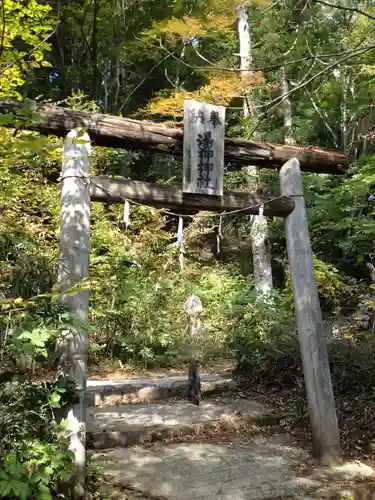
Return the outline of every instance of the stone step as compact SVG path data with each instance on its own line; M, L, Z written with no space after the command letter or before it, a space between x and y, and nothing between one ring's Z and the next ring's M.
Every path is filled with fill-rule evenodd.
M168 399L174 397L185 397L188 387L188 381L186 376L176 376L159 379L119 380L114 381L110 380L100 381L88 380L85 401L87 406L99 406L106 403L105 399L111 396L125 397L127 403L149 402ZM235 386L235 381L229 378L225 379L215 375L205 374L201 374L202 389L202 393L207 396L211 394L218 393L231 389Z
M292 498L303 500L322 498L332 499L343 498L358 498L355 496L340 496L343 488L340 482L360 477L365 478L370 476L375 472L369 467L356 463L351 463L335 468L312 468L308 474L299 474L298 469L301 462L309 459L308 453L293 442L293 437L284 435L262 436L257 435L245 441L241 438L236 438L227 443L212 443L203 442L175 443L167 445L157 444L147 449L141 447L131 448L121 448L93 453L92 461L113 484L120 486L126 499L126 490L133 490L146 493L149 498L164 498L172 500L279 500ZM325 491L326 486L333 490L334 496L317 495L316 491ZM359 498L373 498L370 494ZM337 481L337 488L333 488Z
M203 401L198 407L186 401L179 401L141 405L120 405L109 407L93 407L87 409L87 448L103 449L121 446L127 447L146 442L162 441L171 437L193 436L208 430L237 429L243 426L250 427L256 425L272 425L278 423L282 416L256 402L241 399L232 404L222 404L212 401Z

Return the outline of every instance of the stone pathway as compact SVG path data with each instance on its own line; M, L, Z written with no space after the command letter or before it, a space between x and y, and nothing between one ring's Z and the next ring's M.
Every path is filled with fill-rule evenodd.
M101 468L104 475L116 485L145 492L152 498L160 497L170 500L280 500L284 498L306 499L319 498L312 493L336 482L360 476L365 477L373 474L373 470L358 463L346 464L339 469L314 468L307 474L297 474L298 466L309 458L309 454L285 434L262 435L256 432L243 434L244 428L249 429L266 424L276 424L280 416L255 401L240 399L224 405L206 398L198 408L185 400L177 401L167 401L170 392L164 394L166 401L147 404L90 407L87 413L88 446L97 450L90 453L93 463ZM133 381L133 391L173 386L177 381ZM230 439L220 439L222 429L231 432ZM197 437L203 430L202 437L209 433L213 438L209 440ZM115 391L115 385L104 382L101 387L111 386ZM214 383L222 382L217 378L206 380ZM177 385L186 384L186 380L178 380Z
M195 435L203 431L225 429L238 429L242 426L249 427L266 423L275 424L278 420L278 416L257 402L241 399L230 405L220 404L215 402L205 401L198 406L193 405L186 400L142 405L122 405L103 407L92 407L87 410L87 443L90 448L102 449L118 446L130 446L138 443L151 442L168 438Z
M371 469L364 467L345 468L341 470L317 471L309 477L298 477L292 468L308 458L308 454L302 449L284 442L285 436L275 436L270 437L255 437L245 444L239 438L228 444L212 443L182 443L156 446L151 450L139 448L121 448L95 454L93 458L96 463L102 466L104 473L112 478L114 483L123 487L130 485L155 497L164 497L171 500L253 500L281 498L286 495L296 495L304 492L303 498L307 499L315 491L330 484L334 480L352 479L359 475L365 476L372 473Z

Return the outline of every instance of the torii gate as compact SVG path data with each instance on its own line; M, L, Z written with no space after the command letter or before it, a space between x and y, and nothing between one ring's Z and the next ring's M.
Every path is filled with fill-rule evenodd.
M291 273L304 374L311 423L314 455L326 463L340 461L340 441L326 345L323 335L323 325L315 276L302 183L301 169L321 173L344 173L349 160L342 153L316 148L305 148L224 138L224 126L217 128L201 120L188 120L185 113L184 132L154 124L104 115L95 115L41 105L36 108L44 119L26 126L42 133L66 136L61 179L62 183L61 231L60 240L60 281L66 290L76 282L89 276L90 232L90 200L122 204L126 199L152 206L173 209L186 213L194 213L200 210L227 211L239 210L243 213L257 214L261 205L265 215L284 217L289 261ZM90 135L98 145L138 149L146 148L164 153L181 154L184 140L184 189L178 187L90 176ZM88 339L87 333L83 331L69 339L65 349L64 375L76 382L80 400L69 412L68 419L71 432L70 448L75 456L76 467L74 497L83 498L85 488L85 416L84 395L86 388L86 374ZM279 169L281 196L273 200L268 200L253 194L232 191L222 193L222 180L224 157L235 162ZM195 133L206 133L208 127L212 137L217 139L218 145L213 153L197 154L201 158L215 158L214 172L215 186L211 188L197 178L198 159L192 152ZM88 301L89 293L86 289L73 296L66 294L61 298L84 324L88 322ZM10 101L0 101L0 113L16 111L23 105ZM199 114L220 108L197 102ZM214 162L208 161L207 173ZM190 109L189 100L185 105L185 111Z

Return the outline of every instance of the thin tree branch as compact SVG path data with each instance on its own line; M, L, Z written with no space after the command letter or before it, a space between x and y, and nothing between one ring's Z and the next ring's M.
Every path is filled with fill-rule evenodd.
M315 102L312 95L311 94L307 89L306 91L315 110L323 122L325 126L332 136L335 147L338 147L338 142L337 137L327 120L323 113Z
M302 83L296 86L287 93L279 96L265 104L258 106L261 107L267 107L272 105L281 101L286 97L307 85L329 70L333 69L337 66L351 58L358 55L363 54L370 51L375 49L375 44L359 49L353 51L349 54L336 61L320 71Z
M290 78L290 83L293 88L301 86L306 80L309 76L314 68L316 64L317 60L315 59L308 70L298 83L294 83Z
M14 65L19 63L20 62L25 58L23 57L29 56L34 52L55 34L57 30L58 22L57 24L52 32L47 36L38 44L27 52L27 53L22 56L21 56L10 63L3 69L0 72L0 76L3 74Z
M290 54L294 48L296 44L299 37L299 27L297 27L296 32L296 36L294 41L289 49L284 53L283 54L284 57Z
M250 133L249 138L254 134L266 117L268 117L270 112L274 110L283 99L293 93L299 90L318 78L318 77L339 65L341 63L357 55L365 53L371 50L375 49L375 44L370 45L370 46L354 51L338 60L329 66L320 71L307 80L301 84L293 88L287 93L281 95L265 104L257 107L268 107L268 109L259 116L259 120Z
M314 55L310 47L307 37L306 36L305 43L309 53L313 58L314 56ZM324 66L329 64L329 62L324 62L320 57L316 56L315 57L318 62Z
M305 56L298 59L280 62L272 65L255 68L248 70L244 70L240 68L233 68L223 67L215 64L213 67L201 66L197 66L190 64L183 60L182 60L163 45L161 40L159 40L159 44L162 49L166 52L174 59L189 68L195 70L205 71L209 70L213 70L229 72L234 72L239 73L243 71L254 72L265 72L274 70L279 69L283 66L288 66L290 65L313 60L318 58L329 58L346 55L350 55L349 59L352 55L357 55L357 49L351 49L347 51L324 54L310 55ZM365 47L362 49L366 49L369 47ZM372 44L370 47L373 48Z
M170 77L169 77L167 68L166 67L164 73L167 80L171 86L171 87L177 89L175 90L180 91L182 90L183 92L187 92L186 89L185 90L180 82L179 85L175 85L177 84L173 82Z
M324 0L313 0L314 3L318 3L327 6L341 10L357 13L366 17L372 20L375 20L375 16L356 7L352 7L340 5L335 3L328 2Z
M219 65L215 63L214 63L202 55L198 50L198 49L191 44L191 46L194 50L198 56L200 58L207 63L212 67L219 70L222 70L222 67ZM236 68L232 68L232 71L237 71Z
M0 60L3 53L4 48L5 30L5 5L4 0L1 0L1 4L2 22L2 28L0 42Z
M279 5L279 0L277 0L273 3L263 11L262 11L261 15L263 15L271 10L276 6ZM255 45L259 45L258 44L254 44L254 46L255 48Z
M161 65L164 61L170 57L168 53L165 57L156 63L154 65L151 69L145 76L139 84L130 92L118 111L119 113L121 112L123 108L135 92L141 87L156 68Z

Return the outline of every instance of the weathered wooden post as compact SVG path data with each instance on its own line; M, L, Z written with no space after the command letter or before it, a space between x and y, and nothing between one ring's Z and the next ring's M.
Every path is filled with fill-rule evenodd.
M312 431L313 449L314 455L325 463L334 463L340 461L340 440L327 351L323 333L323 324L313 263L313 255L310 242L308 226L299 161L293 157L283 165L280 171L281 194L292 197L295 203L295 209L285 220L287 247L293 290L300 344Z
M62 288L62 303L67 305L70 310L77 315L82 324L86 324L88 320L88 305L89 293L87 289L74 295L64 294L64 290L71 289L78 281L89 277L90 235L90 205L89 186L90 162L88 156L91 150L89 134L81 132L78 128L68 133L64 143L62 169L62 199L60 225L60 255L59 278ZM71 498L80 499L85 498L86 458L86 413L84 398L86 388L88 335L83 329L77 333L67 332L59 349L62 354L60 364L61 372L64 378L75 382L78 390L79 402L68 409L66 417L68 421L68 430L70 437L69 449L74 453L75 471L69 494Z

